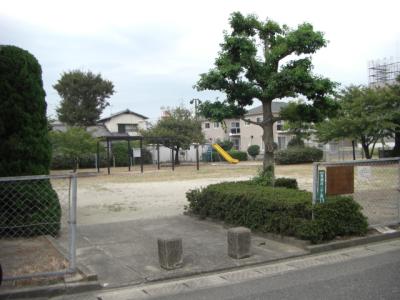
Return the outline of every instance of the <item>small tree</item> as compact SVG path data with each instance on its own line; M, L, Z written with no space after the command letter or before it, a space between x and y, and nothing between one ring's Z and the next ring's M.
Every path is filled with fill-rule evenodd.
M46 114L45 92L43 88L41 67L35 57L27 51L14 46L0 46L0 176L15 176L48 174L51 157L51 146L48 135L48 126ZM26 180L18 182L13 181L0 183L0 205L1 209L0 226L0 238L4 236L29 236L50 234L54 235L58 233L60 226L61 210L57 195L53 189L49 180Z
M259 156L260 151L260 147L257 145L252 145L248 147L247 151L249 155L253 158L254 161L256 157L258 154Z
M396 79L395 83L389 86L390 97L388 102L387 103L388 109L390 109L392 113L392 122L396 124L395 128L391 130L392 134L392 138L393 137L395 142L393 150L393 156L400 156L400 74Z
M312 104L306 105L311 115L324 110L328 103L326 96L331 92L335 84L328 79L311 74L312 67L311 58L307 56L283 62L284 58L291 58L295 56L312 54L327 44L322 33L314 30L312 25L307 23L301 24L295 29L291 29L285 25L281 26L272 20L260 21L253 15L244 16L238 12L231 14L230 23L232 29L229 33L225 33L220 53L215 62L215 67L207 73L200 75L200 79L196 86L198 90L217 90L226 93L226 101L206 102L202 103L200 111L206 118L221 121L226 118L243 117L245 113L245 107L252 105L255 99L262 103L263 121L257 122L250 120L244 120L262 127L263 131L263 140L265 147L263 168L273 170L274 161L273 132L273 124L283 118L273 116L271 107L273 100L281 98L302 95L308 98Z
M57 112L59 120L71 126L88 126L95 125L105 107L109 105L107 99L114 94L114 87L112 82L102 78L101 74L93 74L91 71L85 72L78 70L74 70L62 74L61 79L53 86L62 99L60 105L57 109Z
M317 136L321 142L326 142L346 138L359 141L368 160L372 157L376 143L383 138L390 135L390 130L396 128L396 124L392 121L393 114L397 112L387 106L387 102L389 98L388 90L381 88L370 88L359 86L350 86L342 91L338 99L340 107L337 117L321 123L317 126Z
M73 165L73 169L75 172L79 164L79 159L84 155L90 154L96 152L96 147L97 141L87 132L83 128L75 127L71 127L65 132L56 131L52 131L50 135L53 148L54 154L58 154L63 156L71 160Z
M163 145L169 148L174 149L175 153L175 163L179 165L179 149L188 149L191 143L202 143L204 140L204 135L201 129L201 123L193 117L189 109L182 107L177 107L169 110L166 117L161 118L156 124L149 129L142 132L143 136L150 138L161 137L165 138L163 141Z

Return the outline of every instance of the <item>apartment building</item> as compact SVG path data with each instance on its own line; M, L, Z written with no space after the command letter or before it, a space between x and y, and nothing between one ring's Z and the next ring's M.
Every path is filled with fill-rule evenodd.
M223 124L206 120L202 120L202 128L208 143L213 143L224 140L229 140L233 142L235 150L247 151L247 148L251 145L259 145L261 150L264 150L264 145L262 138L263 131L260 126L246 122L240 119L226 119ZM279 121L274 123L273 132L274 130L274 140L277 144L279 149L285 149L291 137L284 129L284 121ZM245 117L247 119L259 122L263 120L262 105L249 110ZM272 111L274 116L278 116L281 109L287 103L276 101L272 103Z

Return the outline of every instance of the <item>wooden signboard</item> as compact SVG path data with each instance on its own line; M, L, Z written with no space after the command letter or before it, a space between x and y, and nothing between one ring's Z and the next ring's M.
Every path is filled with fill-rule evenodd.
M327 172L327 187L326 191L327 195L331 195L354 194L354 166L331 166L326 168Z

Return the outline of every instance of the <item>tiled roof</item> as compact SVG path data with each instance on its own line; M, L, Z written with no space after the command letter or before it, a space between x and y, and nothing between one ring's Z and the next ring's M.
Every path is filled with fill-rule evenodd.
M110 119L119 115L126 114L131 114L135 115L144 119L148 119L149 118L145 116L129 110L130 109L126 109L126 110L121 111L110 115L109 117L103 118L97 121L101 123L102 122L108 121Z

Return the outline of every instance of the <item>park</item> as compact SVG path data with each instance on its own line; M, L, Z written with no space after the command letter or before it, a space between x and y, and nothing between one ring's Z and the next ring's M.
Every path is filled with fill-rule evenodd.
M193 99L194 110L181 105L164 109L161 117L152 123L143 115L128 109L105 117L103 113L115 91L114 83L93 72L81 70L64 71L53 87L60 99L56 120L49 119L40 63L29 51L16 46L0 45L0 243L0 296L31 297L46 295L55 296L74 292L137 286L254 266L261 267L273 262L307 256L316 253L400 237L400 209L399 190L400 158L400 72L388 82L365 86L353 85L339 88L339 83L313 72L312 55L327 46L327 39L309 23L303 23L294 28L234 11L229 18L229 31L225 31L214 65L208 72L200 74L193 87L198 92L211 90L223 93L226 99ZM54 294L46 294L49 287L54 287ZM332 152L335 145L343 148Z

